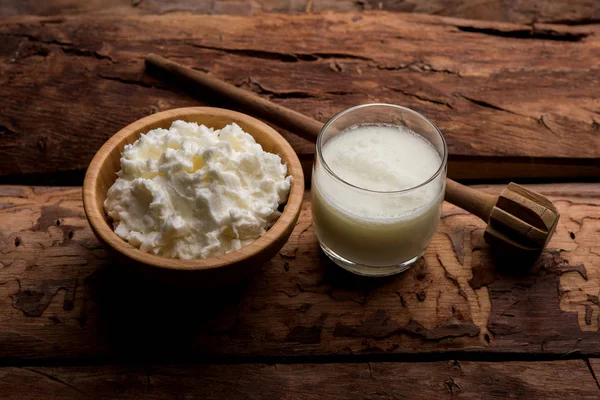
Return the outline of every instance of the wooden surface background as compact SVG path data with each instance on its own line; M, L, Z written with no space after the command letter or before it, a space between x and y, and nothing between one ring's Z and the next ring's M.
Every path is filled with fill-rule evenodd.
M364 102L383 101L407 105L427 115L445 132L450 150L450 175L461 179L597 179L600 174L600 99L597 92L600 75L600 3L592 1L461 0L349 1L181 0L35 1L0 0L0 371L1 399L141 398L338 399L460 398L593 399L600 397L600 187L596 182L532 185L557 203L562 216L550 247L533 266L492 253L482 241L483 222L446 203L441 224L422 262L402 276L379 280L363 280L336 269L320 252L311 223L309 192L298 225L286 247L254 277L224 291L177 291L128 274L109 260L91 232L82 210L80 184L90 159L105 140L128 123L159 110L214 102L214 98L196 99L144 72L143 57L152 51L210 73L324 122L340 109ZM314 146L285 132L309 172ZM497 194L502 185L486 185L479 188Z
M320 364L253 364L140 367L116 366L74 367L13 367L0 369L0 379L6 400L17 400L34 398L77 399L101 398L106 399L167 399L178 398L201 399L263 399L278 400L319 399L336 400L357 399L375 400L414 399L492 399L496 400L515 399L557 399L574 398L584 400L598 399L598 386L584 361L576 360L528 363L524 362L475 362L450 360L424 363L397 363L379 362ZM187 393L187 397L176 397L178 393ZM596 367L600 367L596 360L591 360Z
M299 391L308 397L344 398L361 393L360 397L395 396L414 389L416 399L463 393L470 397L504 398L509 393L524 398L562 397L597 398L599 389L595 382L600 345L599 323L600 263L600 189L597 184L552 184L531 186L554 200L563 216L549 248L532 267L492 255L482 239L484 224L472 215L445 203L441 224L421 263L400 276L377 280L354 277L334 267L320 252L311 222L309 197L288 245L253 278L227 290L201 292L171 289L131 276L109 261L91 232L83 214L80 188L0 186L0 237L0 354L5 363L17 363L24 368L0 368L1 382L18 388L21 381L34 379L36 389L67 397L91 391L96 394L122 390L122 398L135 398L142 389L162 399L171 386L217 398L224 393L239 398L291 398ZM86 363L155 365L143 368L102 367L89 369L44 367L64 363L81 365ZM383 361L456 359L522 361L490 363L449 361L390 364ZM178 362L229 363L234 366L167 366ZM499 192L501 185L480 187L489 192ZM262 365L284 361L295 365ZM327 366L303 364L328 362ZM534 362L539 358L557 362Z
M151 51L215 75L324 122L341 109L367 102L389 102L409 106L429 117L445 132L450 152L449 175L456 178L600 177L600 105L596 91L600 80L600 28L596 25L524 25L446 18L417 14L369 12L364 13L245 16L180 14L116 16L12 17L0 26L0 93L4 103L0 113L0 175L14 176L83 171L99 147L120 128L141 117L160 110L214 102L210 97L195 99L145 73L143 59ZM315 145L289 134L285 135L309 167ZM32 183L44 182L45 175Z
M60 15L107 14L142 15L181 12L196 14L214 14L253 15L263 13L288 13L292 14L315 13L327 11L348 12L358 12L374 10L409 13L420 13L463 18L528 24L537 22L573 25L584 25L596 23L600 20L600 3L588 0L562 0L542 1L520 0L316 0L214 0L210 1L188 0L89 0L84 2L77 0L54 0L50 1L28 0L2 0L0 4L0 13L4 15L30 15L49 16Z
M445 202L441 223L422 261L403 275L385 279L359 279L338 269L320 251L311 221L310 202L308 195L295 230L283 250L252 279L228 290L202 291L168 289L128 276L122 268L113 268L91 232L82 209L80 188L1 186L0 273L0 298L5 300L0 310L0 355L16 359L98 359L131 361L162 359L174 361L204 357L218 360L257 357L335 356L461 353L475 355L482 353L553 355L557 356L600 356L599 314L600 272L600 189L596 183L531 186L555 201L562 216L549 248L532 267L493 256L483 241L484 222ZM501 190L501 185L482 188L493 193Z

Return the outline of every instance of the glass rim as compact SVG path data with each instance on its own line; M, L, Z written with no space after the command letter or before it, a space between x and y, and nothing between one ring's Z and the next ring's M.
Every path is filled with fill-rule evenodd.
M316 145L316 151L318 160L323 166L327 173L336 180L343 184L362 191L383 194L398 194L413 191L430 183L438 177L444 170L447 164L448 154L448 150L446 141L440 129L430 120L418 112L406 107L388 103L368 103L351 107L339 112L329 119L322 128L317 138ZM422 119L434 129L442 140L443 148L442 160L439 167L433 175L421 183L405 189L389 191L381 191L363 188L350 183L340 177L330 169L322 154L322 139L325 133L333 122L344 115L362 108L375 107L373 106L388 107L398 109L412 114ZM420 136L424 136L416 132Z

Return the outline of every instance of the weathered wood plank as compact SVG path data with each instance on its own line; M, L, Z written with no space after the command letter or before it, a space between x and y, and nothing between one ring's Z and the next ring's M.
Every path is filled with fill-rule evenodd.
M116 14L125 15L162 14L179 11L195 13L248 15L267 12L286 13L307 13L328 11L347 12L357 12L369 10L422 13L464 18L523 23L546 22L577 24L585 24L600 20L600 4L587 0L555 0L551 1L519 0L376 0L318 0L219 0L213 1L185 0L89 0L84 2L76 0L55 0L42 2L31 0L6 0L0 3L0 14L9 15L41 15L46 16L80 14Z
M582 27L530 26L460 20L414 14L368 13L260 17L172 15L164 16L134 16L116 19L109 17L70 17L48 23L43 18L15 17L0 26L0 94L4 100L0 115L0 176L85 169L96 150L122 126L152 112L200 103L144 73L143 59L150 50L211 73L323 121L342 109L364 102L381 101L407 105L429 116L445 133L449 144L451 176L474 178L524 176L600 176L600 116L600 106L595 88L600 76L595 60L600 60L600 24ZM287 138L309 165L315 146L288 133ZM470 51L461 51L466 42Z
M171 399L175 398L214 399L344 399L355 398L375 400L408 398L413 399L452 399L457 397L471 399L598 399L600 390L583 360L544 362L473 362L452 360L447 362L419 363L288 364L207 365L150 367L40 367L0 368L0 394L4 400L18 400L36 398L69 399L83 399L91 397L100 399Z
M319 250L311 223L310 202L306 202L295 232L280 254L262 268L257 275L237 287L214 291L178 290L147 284L125 273L124 268L112 268L87 225L82 209L80 188L57 188L0 186L0 359L169 359L197 359L201 357L243 357L266 356L281 357L354 354L420 354L458 351L475 352L599 355L600 227L600 184L566 184L533 186L556 202L562 216L549 249L531 269L514 260L495 259L482 240L483 222L446 203L441 224L421 263L402 275L381 280L352 277L333 266ZM486 190L499 193L500 186L488 186Z

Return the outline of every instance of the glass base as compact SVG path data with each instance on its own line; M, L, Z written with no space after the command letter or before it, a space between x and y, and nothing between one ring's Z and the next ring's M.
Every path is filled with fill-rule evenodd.
M370 266L357 263L348 260L338 255L329 248L321 243L320 246L323 251L335 264L352 273L363 276L372 277L382 277L389 276L401 273L409 269L424 253L424 252L409 260L398 264L387 266Z

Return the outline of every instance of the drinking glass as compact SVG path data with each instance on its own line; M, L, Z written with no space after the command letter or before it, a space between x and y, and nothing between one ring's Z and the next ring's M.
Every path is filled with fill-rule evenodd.
M441 131L429 120L417 112L405 107L389 104L377 103L356 106L338 113L325 124L318 136L312 178L312 209L313 221L320 246L328 257L338 265L356 274L370 276L385 276L403 272L422 256L439 223L444 195L447 167L447 146ZM409 129L429 143L439 155L440 164L432 176L410 188L394 191L379 191L362 188L344 181L331 170L323 156L323 149L331 139L361 125L388 125L401 126ZM373 218L378 210L383 210L392 217ZM357 211L362 208L365 212Z

